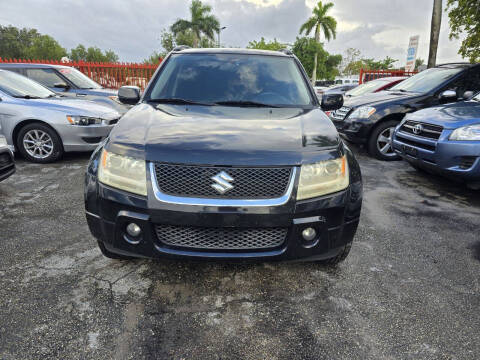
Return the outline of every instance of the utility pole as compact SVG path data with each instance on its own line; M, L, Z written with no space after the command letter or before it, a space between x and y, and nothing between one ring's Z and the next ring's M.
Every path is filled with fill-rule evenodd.
M429 49L429 54L427 67L430 68L436 66L436 58L438 46L439 36L441 24L442 12L442 0L434 0L433 7L431 25L431 29Z
M220 34L222 30L226 29L226 26L224 26L220 28L218 32L218 43L217 47L219 48L221 46L220 39Z

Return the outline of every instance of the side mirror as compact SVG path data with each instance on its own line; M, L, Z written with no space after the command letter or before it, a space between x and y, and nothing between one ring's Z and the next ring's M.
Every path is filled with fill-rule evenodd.
M472 91L465 91L463 95L463 99L465 99L466 100L471 98L472 96L473 98L474 92Z
M333 93L329 94L324 94L322 97L321 103L321 107L323 111L331 111L336 110L342 107L344 99L342 94L338 94Z
M457 101L457 95L456 91L452 90L445 90L439 95L439 99L440 103L444 104L445 103L453 102Z
M67 84L62 82L63 83L56 83L52 86L55 88L59 88L64 89L65 92L67 90L71 87Z
M119 88L118 93L118 100L124 104L134 105L138 103L140 99L140 88L136 86L123 86Z

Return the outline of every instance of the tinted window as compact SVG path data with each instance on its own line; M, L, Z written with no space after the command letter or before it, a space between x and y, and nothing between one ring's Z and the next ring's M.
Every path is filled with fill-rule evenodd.
M17 97L23 97L27 96L39 98L44 98L56 96L54 93L43 86L25 77L9 71L0 71L0 90L12 96Z
M200 102L211 103L226 101L250 101L273 105L298 106L310 105L312 101L305 81L296 62L291 57L238 54L176 54L171 56L154 84L149 97L151 99L178 98Z
M101 88L101 86L79 71L74 68L60 68L58 71L70 81L77 87L81 89L97 89Z
M54 87L55 84L62 83L66 82L52 69L26 69L26 76L31 79L36 81L47 87Z
M423 71L405 80L391 88L390 90L407 91L411 92L424 93L428 92L436 88L449 79L453 77L463 70L465 68L432 68Z

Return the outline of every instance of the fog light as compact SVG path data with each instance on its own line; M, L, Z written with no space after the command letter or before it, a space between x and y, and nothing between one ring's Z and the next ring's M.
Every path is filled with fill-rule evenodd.
M141 228L138 225L134 223L130 223L126 228L127 233L131 236L134 237L136 237L140 235L142 231L141 232Z
M316 232L314 228L313 228L310 227L303 230L302 233L303 238L307 241L311 241L315 239L317 233Z

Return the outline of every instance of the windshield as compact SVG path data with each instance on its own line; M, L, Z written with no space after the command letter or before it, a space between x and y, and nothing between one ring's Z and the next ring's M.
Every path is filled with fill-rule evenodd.
M60 68L59 71L64 76L70 81L77 87L81 89L101 89L102 87L94 81L79 71L73 68Z
M46 98L55 96L56 94L40 84L21 75L8 71L0 71L0 90L14 97Z
M389 81L381 80L374 80L360 85L353 89L346 92L346 96L357 96L373 92L380 87L385 86L388 82Z
M395 91L404 91L422 93L426 93L434 89L440 85L445 81L457 74L463 70L463 68L432 68L423 71L413 76L390 88L390 90Z
M146 100L180 99L192 102L213 104L226 102L233 106L243 103L255 106L255 103L276 106L307 106L313 103L305 81L294 59L289 57L242 54L174 54L170 58L160 74L155 80L151 92L146 96Z

